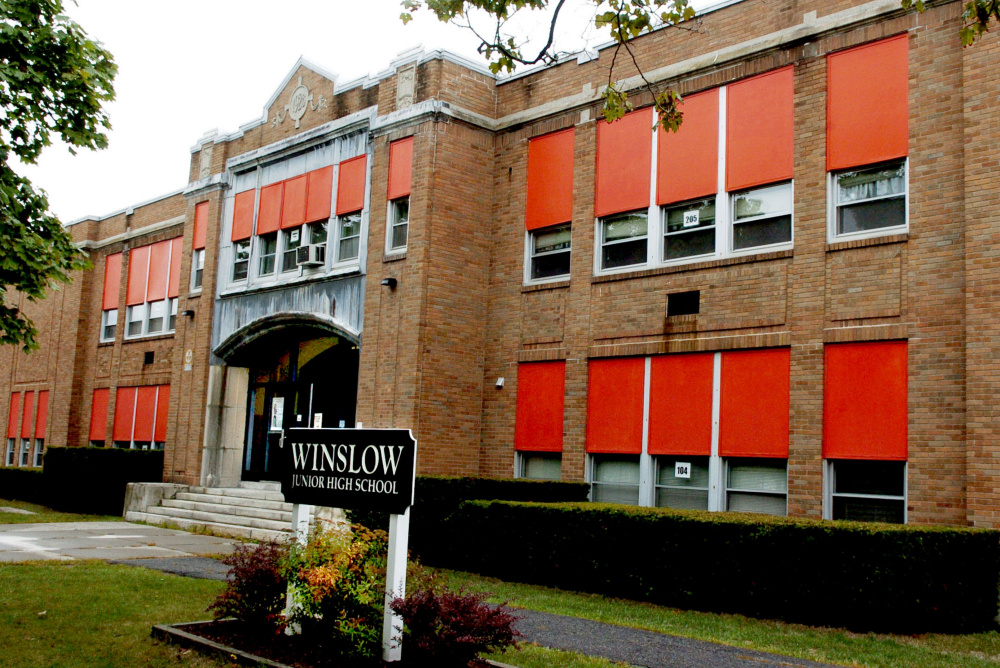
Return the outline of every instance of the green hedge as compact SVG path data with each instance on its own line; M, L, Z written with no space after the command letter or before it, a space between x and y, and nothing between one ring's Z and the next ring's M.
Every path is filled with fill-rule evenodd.
M1000 533L988 530L821 521L735 514L680 511L601 504L533 504L477 501L464 503L445 523L448 535L462 537L452 542L448 565L508 580L649 601L664 605L868 631L907 633L936 632L971 632L996 628L1000 563Z
M162 482L163 452L86 447L51 447L46 450L44 458L43 479L47 505L58 510L80 513L119 515L123 513L126 485L130 482Z
M471 477L418 476L416 480L414 504L411 508L409 543L410 552L430 566L445 563L454 542L462 540L461 536L450 533L443 522L465 501L477 499L548 503L586 501L590 485L580 482L542 481L519 479L506 479ZM387 529L389 514L363 511L348 511L349 520L374 528Z
M33 503L44 504L44 487L42 470L33 468L0 468L0 498L12 500L18 500Z

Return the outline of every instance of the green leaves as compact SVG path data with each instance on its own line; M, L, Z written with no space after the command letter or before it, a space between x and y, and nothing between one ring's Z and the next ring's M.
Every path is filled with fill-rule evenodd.
M110 53L88 37L83 29L63 14L62 0L0 0L0 282L0 343L19 343L27 351L37 348L36 329L20 310L4 302L14 296L10 289L26 296L31 302L43 298L54 282L70 282L70 272L90 266L85 255L78 250L58 220L49 212L47 197L11 169L8 160L12 155L26 163L35 163L43 149L50 145L55 134L75 152L73 148L105 149L110 121L102 105L114 99L113 81L117 68Z

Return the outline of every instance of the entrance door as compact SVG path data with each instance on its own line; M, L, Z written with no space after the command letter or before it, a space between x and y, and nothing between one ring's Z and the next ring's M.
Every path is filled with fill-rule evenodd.
M250 481L275 480L278 476L276 466L282 430L292 427L323 427L354 426L358 376L358 348L351 342L328 336L310 338L286 335L280 343L272 337L268 345L259 347L251 362L247 426L242 479Z

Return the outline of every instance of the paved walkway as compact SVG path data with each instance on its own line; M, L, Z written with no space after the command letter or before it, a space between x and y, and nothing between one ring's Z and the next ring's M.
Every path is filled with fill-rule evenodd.
M230 553L237 541L218 537L193 534L189 532L124 522L74 522L58 523L0 524L0 563L36 560L62 560L91 559L114 560L141 558L177 558Z

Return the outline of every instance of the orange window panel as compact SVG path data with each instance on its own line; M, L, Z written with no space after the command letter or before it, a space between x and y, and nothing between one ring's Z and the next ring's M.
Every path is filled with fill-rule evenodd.
M642 444L645 363L644 358L591 359L589 366L588 406L587 419L587 451L595 453L618 453L641 454Z
M201 202L196 205L193 235L193 250L199 250L205 248L206 244L209 204L208 202Z
M157 386L143 386L137 388L136 395L135 413L133 441L152 441L156 409Z
M663 205L716 194L718 186L719 92L717 88L685 97L679 108L684 113L683 122L678 132L665 132L661 127L657 132L657 203Z
M106 438L106 430L109 390L104 388L94 390L92 401L90 421L89 441L104 441Z
M263 187L260 192L257 221L257 236L274 232L280 228L284 189L284 182L278 182Z
M331 214L332 192L332 181L333 167L329 166L321 169L312 171L307 174L308 182L305 222L314 222L328 219Z
M340 163L338 181L336 214L340 215L357 211L363 209L364 203L367 162L367 155L362 155Z
M23 397L23 408L21 422L21 428L20 432L21 438L30 438L32 433L32 411L34 407L34 391L26 391Z
M130 250L126 300L128 306L140 304L146 301L146 292L150 255L150 246L144 246Z
M7 438L14 438L17 436L18 416L20 412L20 393L18 392L11 393L8 416L7 431Z
M234 242L241 241L250 238L253 232L253 217L256 192L253 189L236 194L234 202L234 208L231 239ZM260 234L259 228L260 226L258 221L258 234Z
M789 408L790 352L787 348L775 349L722 352L719 451L724 458L733 456L787 458L789 437Z
M906 156L908 152L908 36L903 35L832 54L827 57L827 170L834 170L870 164Z
M163 241L152 245L150 250L149 273L147 293L147 301L159 301L166 297L170 266L171 241Z
M528 231L571 221L573 206L573 182L575 129L570 128L565 130L530 139L528 144L527 190L525 224Z
M306 214L307 175L303 175L284 181L284 188L280 223L281 229L287 229L299 226L305 222Z
M167 297L172 298L179 296L179 285L182 251L183 237L177 237L170 241L171 248L170 255L170 264L168 278L168 284Z
M122 263L122 254L121 252L106 256L105 261L104 286L103 291L102 310L117 309L119 300Z
M824 389L824 425L823 457L829 459L906 460L908 455L908 392L907 343L903 341L832 344L825 346Z
M132 387L117 388L113 430L113 440L127 442L132 440L133 420L135 415L136 393L137 388Z
M563 420L565 377L565 361L560 361L523 363L518 366L515 442L515 449L522 451L562 452L563 443Z
M727 89L727 103L726 188L731 191L792 179L793 174L793 161L794 101L793 97L794 69L790 66L732 84Z
M390 149L388 182L387 199L392 200L410 195L411 190L413 149L413 136L390 143Z
M610 124L602 120L598 121L597 142L597 163L595 215L600 217L631 210L642 209L649 207L650 193L653 111L647 108L627 114L622 118Z
M159 385L158 390L156 412L154 427L154 436L153 440L157 442L166 442L167 421L170 393L170 385Z
M707 456L711 454L714 353L699 354L667 355L652 357L651 364L648 453L653 454Z
M34 435L36 439L44 439L46 431L49 399L49 391L45 390L38 393L38 402L36 411L35 426L35 431Z

